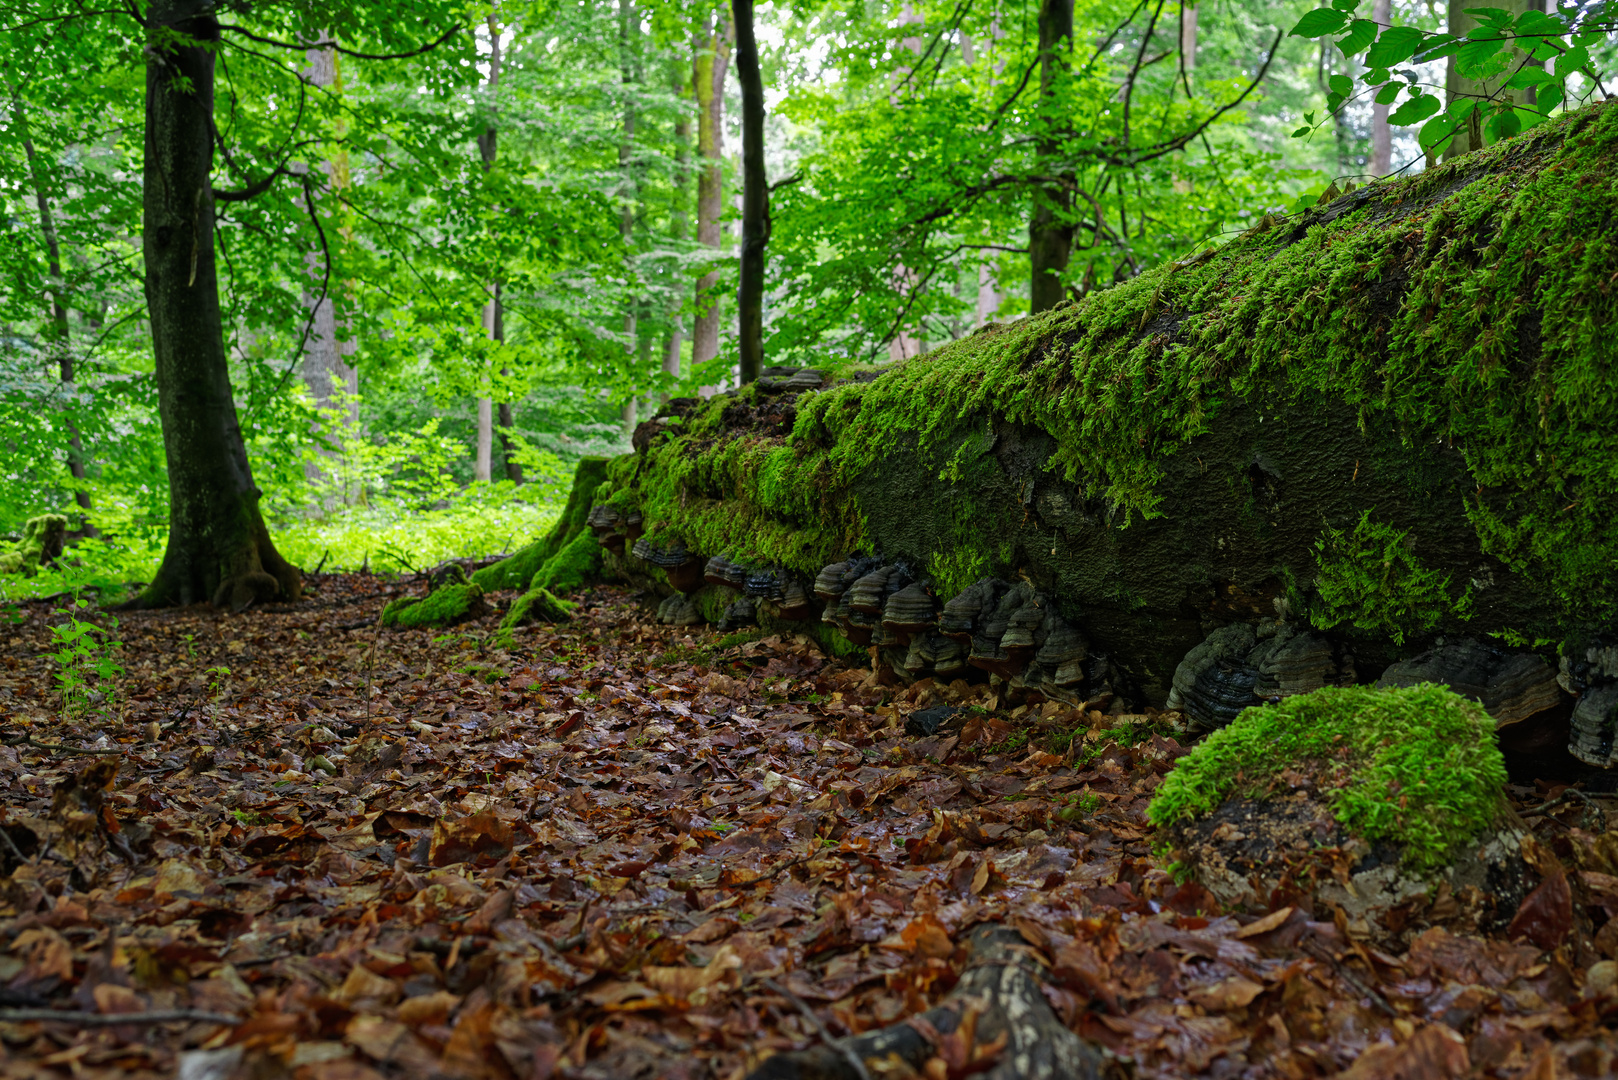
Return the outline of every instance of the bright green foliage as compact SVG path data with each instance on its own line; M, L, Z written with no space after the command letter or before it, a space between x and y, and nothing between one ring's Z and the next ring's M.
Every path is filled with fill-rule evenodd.
M1410 548L1409 534L1372 521L1367 509L1352 532L1327 528L1316 545L1318 570L1314 583L1316 598L1309 608L1310 622L1323 630L1349 622L1358 629L1386 635L1401 645L1407 636L1432 631L1446 614L1465 619L1471 605L1470 587L1452 599L1449 576L1424 566Z
M23 536L12 551L0 553L0 573L19 573L32 577L38 569L48 547L54 550L60 550L68 522L64 515L47 514L29 519L26 523Z
M1582 87L1585 101L1602 86L1594 75L1595 51L1618 26L1618 22L1603 5L1563 5L1560 11L1539 11L1532 5L1514 17L1511 11L1480 4L1464 8L1480 25L1463 36L1406 25L1379 26L1368 17L1353 17L1362 0L1334 0L1330 6L1306 12L1289 36L1325 38L1341 34L1336 43L1346 58L1364 52L1360 93L1354 93L1354 80L1346 75L1335 76L1327 103L1327 114L1336 114L1359 96L1390 106L1404 94L1404 99L1388 116L1390 125L1421 126L1417 139L1424 150L1442 155L1462 126L1477 122L1486 143L1506 139L1545 121L1572 96L1570 78ZM1443 95L1429 88L1416 66L1444 61L1452 63L1454 75L1479 88ZM1315 130L1312 112L1294 134L1301 137ZM1522 91L1533 91L1532 103Z
M70 606L54 609L53 614L66 616L65 621L49 626L53 649L44 655L56 665L53 673L62 701L63 715L71 719L81 718L91 712L92 703L103 719L111 719L116 713L117 680L125 672L117 657L123 642L114 639L118 624L117 618L108 617L106 627L79 615L90 603L80 597L75 587Z
M869 543L858 480L899 450L947 456L992 416L1046 430L1057 444L1050 466L1083 485L1116 526L1163 513L1156 490L1164 459L1204 432L1225 404L1326 397L1392 420L1411 442L1451 441L1481 486L1466 506L1484 551L1543 581L1568 615L1601 617L1618 611L1618 478L1606 458L1611 436L1618 293L1603 286L1618 273L1618 243L1591 242L1611 233L1610 208L1618 197L1618 107L1593 106L1419 177L1376 185L1325 212L1261 225L1206 258L1175 263L1038 317L984 329L877 378L799 397L794 433L786 440L728 432L720 417L731 402L710 401L646 454L637 489L648 526L675 532L697 551L788 566L806 574ZM948 595L996 555L997 541L962 497L937 584ZM1351 210L1374 199L1376 210Z
M602 548L590 531L581 530L559 552L544 563L531 580L530 589L540 589L564 595L576 591L600 574L602 563Z
M1262 798L1272 793L1283 769L1297 770L1313 776L1338 820L1353 837L1402 845L1405 864L1421 870L1439 869L1456 846L1478 836L1495 817L1506 778L1504 762L1494 739L1494 723L1481 706L1441 686L1424 684L1413 687L1381 690L1364 687L1328 688L1270 705L1248 708L1230 725L1211 734L1169 772L1147 812L1160 828L1198 819L1233 797Z
M482 606L483 591L474 583L440 585L424 599L402 598L391 602L384 607L379 621L382 626L396 626L402 629L447 626L463 620L475 614Z

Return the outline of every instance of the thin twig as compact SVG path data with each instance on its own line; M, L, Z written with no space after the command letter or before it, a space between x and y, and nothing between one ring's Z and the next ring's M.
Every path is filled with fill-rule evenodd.
M105 749L83 749L60 744L51 744L38 741L28 737L15 740L4 740L4 745L12 746L25 745L41 749L70 754L99 755L121 755L127 752L127 748Z
M19 864L27 864L29 860L20 849L15 840L10 834L9 829L0 825L0 836L3 836L9 848L19 861Z
M839 1052L858 1076L863 1080L874 1080L864 1062L853 1048L840 1040L834 1039L810 1006L794 993L772 978L767 977L761 980L764 986L792 1003L812 1025L826 1045Z
M0 1022L58 1022L90 1027L177 1022L200 1022L234 1026L244 1022L241 1018L191 1009L162 1010L116 1014L91 1013L38 1008L20 1008L16 1009L0 1009Z
M1354 990L1369 999L1385 1015L1396 1018L1400 1015L1381 994L1340 964L1329 950L1309 937L1305 937L1299 944L1301 949L1317 959L1329 964L1336 974Z

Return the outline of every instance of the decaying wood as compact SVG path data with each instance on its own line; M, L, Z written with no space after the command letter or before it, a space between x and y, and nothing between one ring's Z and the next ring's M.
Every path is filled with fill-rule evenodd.
M991 1080L1091 1080L1100 1074L1101 1055L1061 1024L1046 1000L1037 973L1039 962L1018 932L1001 924L986 924L973 931L969 939L970 960L960 981L943 1004L915 1018L829 1046L776 1055L749 1074L748 1080L859 1080L849 1059L851 1055L875 1067L896 1058L918 1072L938 1049L932 1033L947 1036L957 1031L964 1019L975 1016L974 1043L979 1047L991 1047L1003 1038L1005 1042L993 1066L978 1074Z

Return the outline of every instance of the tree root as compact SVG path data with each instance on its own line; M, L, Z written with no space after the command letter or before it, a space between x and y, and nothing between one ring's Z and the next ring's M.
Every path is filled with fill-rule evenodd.
M860 1080L850 1055L881 1071L894 1057L919 1073L930 1058L978 1054L994 1054L996 1044L1004 1041L992 1066L977 1074L991 1080L1095 1080L1101 1073L1101 1056L1059 1021L1044 997L1035 962L1019 932L997 923L977 927L969 937L970 960L960 981L943 1004L915 1018L827 1046L772 1056L749 1074L747 1080Z

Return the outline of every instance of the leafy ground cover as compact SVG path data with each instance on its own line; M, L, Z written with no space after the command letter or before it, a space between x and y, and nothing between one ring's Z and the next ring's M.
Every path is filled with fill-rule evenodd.
M1508 934L1472 936L1414 924L1397 947L1352 940L1332 917L1279 894L1269 910L1214 912L1198 887L1177 885L1154 861L1146 806L1183 749L1170 734L1173 717L1051 706L1006 708L985 685L884 686L859 665L829 659L804 639L660 628L638 598L614 589L585 593L572 623L523 629L499 649L494 615L444 634L378 630L381 605L422 585L358 573L323 576L309 601L231 618L202 608L99 618L67 660L46 657L75 626L60 599L19 605L0 652L0 885L0 1071L15 1077L175 1076L367 1080L374 1077L741 1077L768 1054L890 1024L934 1006L963 975L968 930L990 920L1017 927L1037 960L1057 1015L1107 1052L1111 1073L1145 1077L1608 1076L1615 1056L1618 842L1601 804L1561 799L1547 784L1510 789L1541 835L1575 869L1537 894ZM920 737L905 732L912 714L941 705L969 706L963 722ZM960 1076L995 1057L992 1045L969 1061L943 1045L927 1076ZM78 666L70 716L56 691L65 663Z

